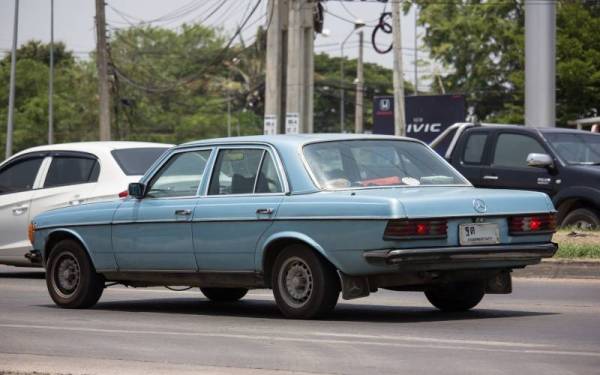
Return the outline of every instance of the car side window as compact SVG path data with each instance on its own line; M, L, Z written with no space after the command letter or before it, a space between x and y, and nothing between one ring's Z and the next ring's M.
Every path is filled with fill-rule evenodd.
M207 162L210 156L211 150L198 150L193 151L178 153L171 157L149 183L146 196L152 198L168 198L192 196L196 195L204 173Z
M488 135L484 133L471 133L466 140L464 149L463 154L463 162L470 164L481 164L485 147L487 140Z
M541 145L535 138L522 134L502 133L497 138L493 161L493 165L509 167L528 167L527 160L527 156L531 153L547 153Z
M276 167L270 154L265 152L261 168L258 177L256 185L255 193L278 193L282 192L281 182L278 175Z
M261 149L225 149L219 151L213 171L208 194L213 195L242 194L252 194L256 185L259 167L265 151Z
M84 157L66 156L55 156L52 159L44 184L44 188L50 188L54 187L79 184L95 182L98 180L99 170L99 164L96 159Z
M29 158L21 161L18 161L7 166L0 171L0 195L26 191L32 189L37 175L43 159L42 157L37 157L33 158Z

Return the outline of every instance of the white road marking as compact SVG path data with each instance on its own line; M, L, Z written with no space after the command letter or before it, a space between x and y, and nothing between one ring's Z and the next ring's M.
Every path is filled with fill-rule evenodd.
M134 330L108 329L78 327L8 324L0 324L2 328L81 332L96 333L171 336L198 337L234 339L261 341L299 342L317 344L337 344L341 345L391 347L427 349L466 350L473 351L549 355L556 355L590 357L600 357L600 352L551 350L543 349L526 349L522 347L530 345L526 343L515 343L514 347L521 346L521 348L510 349L505 347L487 348L466 345L481 345L480 341L462 340L450 340L430 338L421 338L432 344L424 344L393 342L387 342L332 339L287 337L264 335L206 332L186 332L164 331ZM418 337L400 337L387 336L394 340L401 341L409 341L413 339L422 340ZM509 343L499 342L501 347ZM372 336L373 339L382 339L378 336ZM361 335L365 338L372 338L368 335ZM451 343L463 345L446 345Z

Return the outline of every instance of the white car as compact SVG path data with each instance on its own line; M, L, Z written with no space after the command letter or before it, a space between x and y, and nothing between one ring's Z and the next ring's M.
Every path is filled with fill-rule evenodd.
M138 142L83 142L34 147L18 153L0 164L0 263L18 266L35 266L36 260L25 258L31 248L27 231L29 221L38 214L51 209L91 202L115 199L126 196L128 183L137 182L150 166L172 145L166 144Z

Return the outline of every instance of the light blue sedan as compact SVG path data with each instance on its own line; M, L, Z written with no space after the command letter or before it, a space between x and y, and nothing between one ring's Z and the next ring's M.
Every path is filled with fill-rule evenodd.
M465 311L479 304L485 293L511 293L511 270L533 264L555 254L557 247L551 240L555 227L555 209L547 195L535 192L477 189L426 145L411 139L384 136L308 135L259 136L198 141L174 147L153 165L140 182L129 185L129 198L55 210L36 216L29 230L35 250L29 256L41 258L45 266L48 291L57 305L67 308L93 307L108 284L118 283L136 287L159 286L196 286L212 301L238 301L252 288L271 288L281 313L290 318L314 318L332 311L341 292L343 299L361 298L382 288L403 291L423 291L433 305L444 311Z

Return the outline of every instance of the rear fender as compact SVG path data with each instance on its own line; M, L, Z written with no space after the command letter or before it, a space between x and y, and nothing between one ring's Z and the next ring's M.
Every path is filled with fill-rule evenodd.
M320 254L324 258L333 265L336 269L340 269L340 265L337 261L327 254L323 247L312 238L305 234L300 232L290 231L285 231L283 232L274 233L259 243L257 255L255 259L255 266L258 271L263 271L263 262L265 258L265 253L273 243L279 240L293 240L304 243L312 248Z

